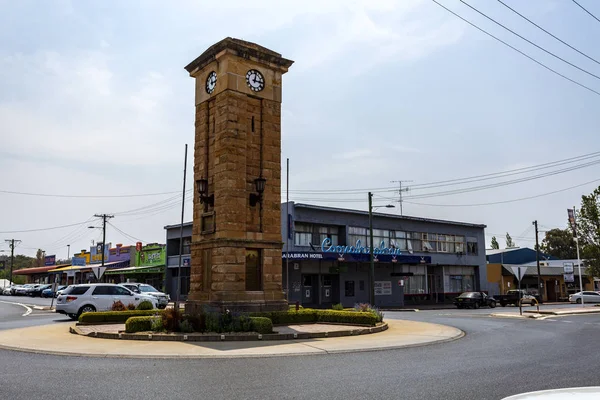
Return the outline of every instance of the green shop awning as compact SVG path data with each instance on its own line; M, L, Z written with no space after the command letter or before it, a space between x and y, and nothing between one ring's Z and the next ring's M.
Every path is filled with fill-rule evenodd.
M105 275L137 274L164 273L165 268L164 264L160 266L148 266L130 267L118 269L106 270Z

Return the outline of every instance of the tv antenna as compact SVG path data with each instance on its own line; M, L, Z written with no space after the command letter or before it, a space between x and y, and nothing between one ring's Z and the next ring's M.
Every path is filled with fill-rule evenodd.
M399 198L398 202L399 202L400 215L403 215L403 205L402 207L403 201L403 192L407 192L411 189L408 187L402 187L403 183L405 183L414 182L411 180L400 180L396 181L391 181L391 183L398 183L399 185L399 191L398 189Z

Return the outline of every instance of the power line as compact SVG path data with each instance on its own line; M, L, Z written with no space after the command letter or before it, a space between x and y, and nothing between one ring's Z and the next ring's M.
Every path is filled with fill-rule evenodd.
M515 169L467 177L432 182L420 184L414 184L410 186L411 190L417 190L469 183L485 180L502 178L503 177L522 174L533 171L546 169L562 165L569 164L600 156L600 151L573 157ZM392 187L387 187L383 188L349 189L341 189L335 190L325 189L321 190L317 189L307 190L290 190L290 193L307 194L355 194L364 197L364 193L370 191L374 193L379 192L395 192L399 189Z
M560 42L582 55L600 65L600 62L592 57L583 52L579 50L573 46L567 43L548 31L515 10L501 0L496 0L510 10L541 30Z
M147 243L151 243L150 242L140 239L128 234L117 227L113 224L109 222L108 224L120 233L127 238L132 239L136 241Z
M441 4L435 0L431 0L435 3L457 17L467 23L489 36L521 54L544 68L565 79L600 96L600 92L597 91L566 76L551 68L529 55L511 45L499 38L488 32L454 12Z
M599 22L600 22L600 19L593 14L576 1L575 0L571 0L583 10Z
M512 30L474 7L469 4L463 0L458 0L470 8L491 21L525 41L548 54L579 70L595 78L600 80L600 76L594 74L572 63L550 51L546 49Z
M600 179L594 180L577 185L558 190L537 195L514 199L510 200L493 202L486 203L472 204L431 204L411 202L407 201L407 203L418 205L427 206L450 207L464 207L483 206L509 203L527 200L538 198L550 195L567 191L576 188L584 186L600 181Z
M41 228L25 230L5 231L1 231L0 234L11 233L24 233L31 232L44 231L60 229L79 225L89 222L87 221L83 221L81 222L60 226L45 228Z
M170 194L177 193L179 192L171 192L151 193L139 194L117 195L66 195L56 194L34 193L12 191L0 190L0 193L18 195L32 196L45 197L70 198L117 198L140 197L144 197L165 195Z

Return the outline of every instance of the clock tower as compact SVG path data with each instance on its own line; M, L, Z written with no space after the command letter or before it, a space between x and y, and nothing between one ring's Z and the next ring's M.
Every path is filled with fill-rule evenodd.
M190 287L186 311L204 306L225 307L231 310L245 311L282 310L288 307L282 287L281 187L281 124L282 76L293 63L275 52L256 44L232 38L226 38L210 47L185 68L195 80L195 119L193 228Z

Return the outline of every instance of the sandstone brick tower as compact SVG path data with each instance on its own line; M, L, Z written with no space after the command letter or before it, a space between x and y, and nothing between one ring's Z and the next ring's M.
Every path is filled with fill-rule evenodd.
M231 310L253 311L286 309L287 305L282 288L282 248L280 202L281 156L281 138L280 121L282 76L294 62L283 58L280 54L255 44L232 38L227 38L210 47L185 68L195 80L195 136L194 173L195 185L190 290L186 307L190 310L203 305L224 306Z

